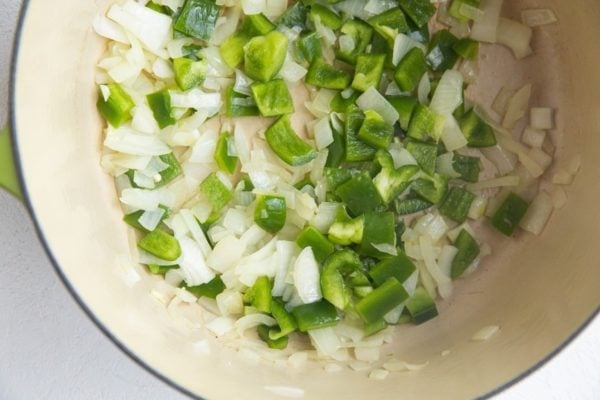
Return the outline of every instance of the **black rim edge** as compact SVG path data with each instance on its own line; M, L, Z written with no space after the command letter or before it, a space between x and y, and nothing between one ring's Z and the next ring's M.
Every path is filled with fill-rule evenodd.
M60 280L72 297L92 322L111 341L125 354L145 370L163 382L185 395L193 399L202 400L207 400L195 394L165 376L149 365L135 354L123 343L110 332L81 299L75 289L64 274L60 266L56 260L40 226L31 202L23 174L20 155L18 151L18 139L15 109L16 79L21 37L30 0L23 0L13 43L9 83L9 133L12 137L12 149L19 182L23 195L23 201L32 219L36 233L52 265ZM564 350L568 346L587 328L600 312L600 305L585 322L555 349L532 366L512 379L487 393L476 398L481 400L489 399L515 385L531 375L542 367Z

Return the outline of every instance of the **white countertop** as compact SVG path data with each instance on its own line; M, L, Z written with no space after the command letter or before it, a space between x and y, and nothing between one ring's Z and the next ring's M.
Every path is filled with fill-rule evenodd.
M185 399L182 395L155 378L132 361L101 333L76 304L59 280L45 254L35 234L30 218L23 205L9 195L0 191L0 334L0 400L43 400L103 399L152 400ZM600 398L600 317L596 319L571 345L533 375L498 396L495 400L524 399L557 399L590 400ZM14 32L20 0L0 0L0 126L4 125L6 117L7 92L11 39Z

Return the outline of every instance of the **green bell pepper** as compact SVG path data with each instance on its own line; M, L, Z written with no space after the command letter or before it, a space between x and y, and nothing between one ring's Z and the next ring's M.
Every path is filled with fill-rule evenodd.
M460 179L464 181L474 183L479 181L479 177L481 169L481 162L479 157L464 156L459 154L455 154L453 160L453 169L460 175Z
M336 13L330 8L317 3L312 4L309 15L312 21L316 23L317 19L325 26L335 30L339 29L343 24L343 19Z
M362 215L353 219L348 218L347 220L335 221L328 230L328 239L334 243L341 245L349 245L353 243L358 244L362 243L364 224L364 219Z
M256 82L251 85L251 89L253 97L262 116L269 117L279 116L285 114L290 114L295 111L294 104L286 83L281 79L276 79L269 82Z
M478 244L472 236L464 229L462 229L453 244L458 250L458 251L453 260L451 266L451 278L456 279L461 276L464 272L475 260L480 253L480 249Z
M285 226L287 214L286 201L284 197L269 195L258 195L256 202L256 206L254 214L254 220L257 225L269 233L275 234Z
M112 83L105 86L105 89L108 93L108 97L105 99L101 89L97 102L97 108L104 119L111 125L116 128L117 128L132 119L131 111L136 106L130 95L117 83Z
M316 158L317 154L316 150L307 143L298 137L291 125L289 115L284 115L266 130L265 137L269 146L277 156L289 165L294 166L298 166L306 164Z
M352 77L346 72L329 64L321 58L319 57L313 60L308 70L305 80L306 83L317 87L342 90L348 87L352 81Z
M434 112L428 107L419 103L415 108L408 128L407 135L412 138L417 140L426 141L428 136L437 141L441 136L444 125L445 119Z
M388 204L406 190L410 186L411 180L420 170L419 166L410 165L404 166L398 169L394 169L392 163L391 167L383 167L374 179L375 186L384 204ZM388 157L392 157L386 153Z
M227 117L233 117L256 116L260 115L257 105L252 97L240 94L234 91L234 86L232 85L226 89L225 98L225 112Z
M200 39L207 41L211 39L219 16L221 11L220 7L216 5L214 0L186 0L178 15L175 19L173 27L175 31Z
M412 317L413 322L418 325L423 323L437 316L439 314L435 303L424 288L418 287L413 295L406 302L406 308Z
M381 285L368 295L359 301L356 305L356 311L365 323L369 324L374 323L382 319L389 312L409 298L408 294L401 283L394 277L390 277Z
M399 2L401 8L417 27L420 28L428 24L429 20L432 18L436 11L435 5L431 4L430 0L404 0Z
M491 127L480 118L472 108L471 110L466 112L459 121L459 123L461 130L468 142L468 146L477 148L492 147L496 145L497 143L494 131Z
M382 77L386 59L386 54L362 54L356 57L357 59L354 78L352 82L352 88L359 91L365 91L370 87L379 88L380 82Z
M395 201L395 211L397 215L402 216L409 215L426 210L434 206L434 204L426 200L419 198L409 198L405 199L399 199Z
M458 59L458 54L454 51L453 46L459 41L449 30L441 30L436 32L431 39L427 56L427 61L433 71L442 72L452 68L456 63Z
M391 143L394 133L393 127L386 122L376 111L368 110L364 112L365 117L356 137L361 141L374 148L387 149Z
M452 187L439 207L439 213L451 219L456 222L461 223L465 222L467 218L471 205L475 199L475 195L472 193L460 187Z
M371 41L373 36L373 28L363 21L353 19L345 22L340 30L343 35L347 35L351 37L354 43L354 46L352 50L342 50L341 48L337 49L336 54L337 58L350 64L355 64L357 59L358 55L366 53L367 48Z
M302 63L306 63L310 64L315 60L322 57L322 47L320 38L316 32L312 31L308 32L302 33L295 43L295 56L298 61Z
M511 236L526 213L529 205L526 201L514 193L510 193L498 209L493 216L491 221L493 226L502 233L507 236Z
M340 321L340 317L337 312L336 308L330 303L324 300L322 300L317 302L298 306L292 309L291 313L295 318L300 332L307 332L311 330L319 329L334 326Z
M280 70L284 63L287 54L288 42L288 37L277 31L272 31L263 36L257 36L252 38L244 47L244 68L246 73L251 79L267 82L274 78Z
M244 296L244 302L252 306L261 313L271 314L272 294L272 284L270 280L267 276L262 276L257 278L253 286L247 290Z
M351 298L351 291L345 281L345 279L354 272L362 268L362 263L357 254L350 250L343 250L334 253L328 257L323 266L320 279L322 293L325 299L339 309L344 310L349 305Z
M410 139L406 143L406 148L409 153L413 156L423 171L429 175L433 175L435 172L437 156L437 145L433 144L425 143Z
M399 123L402 130L406 132L408 130L411 119L414 111L418 103L418 99L414 97L410 96L388 96L386 98L390 104L394 107L399 114Z
M383 252L374 247L373 245L387 245L394 248L396 244L395 221L395 217L393 212L368 212L364 214L363 232L362 239L359 249L360 254L363 255L375 257L386 257L390 255Z
M204 297L214 299L216 298L218 294L222 293L226 288L220 276L217 276L210 281L206 283L196 286L186 287L186 290L191 293L198 297Z
M206 198L212 207L212 212L217 213L231 201L233 197L233 193L221 180L214 171L206 178L203 181L200 185L200 191Z
M219 48L221 56L227 65L231 68L235 68L244 61L244 47L251 38L258 36L264 35L276 29L275 25L263 14L256 14L254 15L246 15L242 21L237 31L223 42Z
M191 89L203 83L206 76L208 65L206 60L195 61L186 57L173 59L173 65L175 76L175 81L181 90L186 91Z
M334 245L320 232L315 228L311 226L308 226L300 232L296 240L297 245L302 248L311 247L316 260L321 263L335 251Z
M479 42L473 40L469 38L464 38L457 41L452 47L453 51L461 57L467 60L475 60L479 53Z
M179 243L176 238L162 230L157 229L145 235L138 243L139 247L149 253L161 259L168 261L176 261L181 255L181 249Z
M427 176L418 179L413 182L411 187L414 192L424 199L434 204L440 203L444 198L448 189L448 177L441 175L435 174L432 176Z
M415 272L416 268L411 259L402 251L398 251L398 255L382 260L369 271L369 274L375 284L379 286L385 283L389 278L394 277L401 283L405 281Z
M419 84L423 76L427 71L427 63L424 52L419 48L415 47L408 52L400 61L397 66L394 75L394 79L400 89L404 92L413 92Z
M269 348L277 350L282 350L286 348L290 339L286 336L283 336L277 339L273 339L270 337L273 330L274 329L264 324L257 327L257 331L259 338L265 342Z
M335 192L347 206L349 211L354 215L360 215L368 211L374 210L382 205L382 201L375 186L371 177L367 171L364 171L356 175L346 182L338 186Z
M345 140L346 154L345 159L349 162L357 162L373 160L377 150L356 138L364 120L364 113L355 105L351 105L347 110L345 124Z
M308 16L309 8L300 1L297 1L292 5L281 15L277 21L277 26L282 27L293 28L298 27L302 28L306 27L307 18Z
M409 28L404 12L399 8L393 8L371 18L367 21L375 30L375 31L389 42L393 43L398 34L408 32Z
M163 89L147 96L147 100L156 121L161 129L162 129L168 126L173 125L178 121L172 116L171 99L168 89Z

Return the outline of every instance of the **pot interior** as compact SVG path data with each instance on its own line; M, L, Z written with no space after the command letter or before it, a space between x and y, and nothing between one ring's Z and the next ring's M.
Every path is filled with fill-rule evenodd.
M410 363L430 363L419 373L394 374L382 382L371 381L363 374L350 371L327 375L316 363L300 370L262 362L257 368L248 358L209 339L210 352L206 354L197 343L204 338L203 329L192 329L180 314L174 317L148 293L158 284L158 279L133 270L128 243L132 235L123 222L112 179L103 173L99 163L102 124L95 107L94 67L106 44L91 31L92 19L110 5L108 0L63 0L58 3L39 0L31 0L23 22L14 79L14 127L23 178L33 214L50 252L78 298L115 339L155 371L194 394L212 399L280 399L273 387L288 386L304 389L306 398L389 398L401 392L406 398L465 398L486 394L520 375L556 349L596 311L600 302L597 236L600 232L600 214L596 208L600 193L600 158L596 155L600 144L600 73L600 48L592 38L600 36L600 3L593 0L579 0L576 5L560 0L506 0L505 14L518 19L521 8L552 8L560 20L555 24L535 29L533 44L536 54L518 63L505 48L484 45L481 72L483 84L476 87L472 95L488 109L501 86L508 85L515 89L528 82L535 84L531 105L554 107L557 111L553 141L557 149L556 166L561 166L578 154L582 159L582 168L573 185L568 188L569 205L554 214L542 237L521 233L511 240L492 233L493 256L486 259L481 268L467 279L458 282L451 300L441 304L439 317L422 326L405 326L396 330L396 339L389 350ZM487 342L470 342L472 335L486 325L499 325L502 331Z

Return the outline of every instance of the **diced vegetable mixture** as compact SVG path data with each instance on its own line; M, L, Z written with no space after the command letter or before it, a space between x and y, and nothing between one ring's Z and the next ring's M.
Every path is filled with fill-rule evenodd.
M285 0L126 0L117 2L93 22L97 33L109 39L107 53L98 64L98 110L106 122L102 166L116 178L119 197L125 211L124 221L138 231L137 258L151 273L197 297L214 320L206 326L217 336L238 335L242 325L267 347L280 351L302 336L308 337L320 357L331 357L393 325L425 323L438 315L436 299L450 297L454 282L474 270L491 251L478 232L492 229L499 235L514 236L520 227L539 235L553 209L549 194L538 190L538 180L552 164L553 147L546 131L554 129L552 109L535 107L521 143L513 138L527 119L532 86L503 89L489 113L469 99L468 87L480 78L475 74L481 42L505 44L520 58L530 54L531 27L499 16L502 1L456 0L308 0L292 2ZM533 13L526 18L540 24Z

